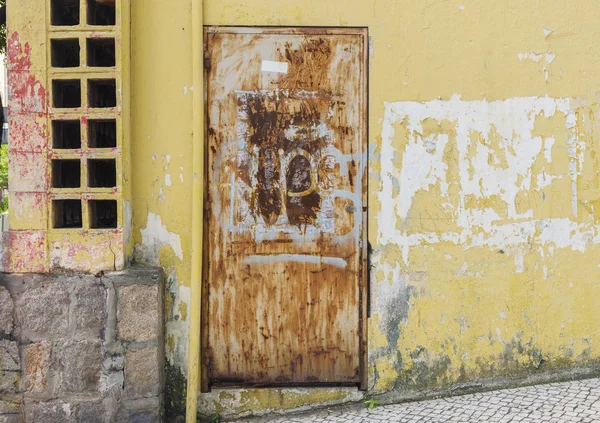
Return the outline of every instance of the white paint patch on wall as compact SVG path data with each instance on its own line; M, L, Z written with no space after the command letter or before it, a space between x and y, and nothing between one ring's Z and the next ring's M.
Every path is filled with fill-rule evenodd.
M128 246L130 245L133 229L133 212L132 207L130 201L124 200L124 213L125 235L125 245Z
M444 134L437 136L430 136L418 142L408 144L402 161L402 171L400 175L400 197L406 199L411 199L417 191L435 184L440 183L443 196L447 194L447 184L445 181L445 177L447 166L443 159L444 150L448 142L448 136ZM403 201L397 204L398 208L398 214L403 218L407 217L410 206L410 201ZM422 129L419 124L418 132L422 133Z
M528 52L526 53L518 53L517 56L520 62L527 61L532 61L536 63L540 62L544 56L540 53L532 52Z
M288 62L271 61L267 60L263 60L261 66L261 71L266 72L283 73L287 73L288 71Z
M174 295L173 309L175 314L180 317L176 319L171 318L166 321L166 335L175 338L174 347L173 351L170 347L166 347L166 358L170 364L176 365L180 368L184 376L187 376L188 362L187 357L188 351L189 325L189 316L191 300L191 288L182 285L183 281L179 281L172 285L177 285L176 291L172 291ZM181 303L186 304L186 308L188 312L188 318L184 321L179 311Z
M589 223L577 223L577 180L583 169L585 143L577 138L573 100L565 98L531 97L513 98L502 101L463 101L457 96L448 101L437 100L424 103L410 102L387 103L382 134L381 161L381 190L377 195L382 206L378 216L378 241L382 244L396 244L400 249L407 265L409 248L427 243L451 242L466 248L484 246L492 248L524 247L531 244L584 251L586 244L600 242L600 226ZM419 192L428 191L432 185L438 185L440 194L445 201L442 206L452 215L458 230L438 232L407 230L415 195ZM543 190L555 180L567 177L572 181L572 215L533 220L535 208L540 205L535 201L517 203L519 195L530 192L533 183L543 199ZM551 164L553 147L558 142L556 137L542 137L534 135L535 118L539 116L549 118L558 113L566 117L565 137L567 143L554 150L569 155L570 167L568 174L549 174L544 170L534 174L533 165L538 159ZM452 139L445 133L423 136L422 123L427 119L452 122L456 135ZM493 196L501 200L506 206L506 215L501 217L493 207L466 207L467 199L488 199ZM449 146L458 158L458 175L453 174L453 181L448 181L448 161L450 156L444 153ZM398 151L394 145L395 127L399 124L406 125L407 139L399 141L404 151ZM512 248L517 272L523 270L523 253ZM458 185L458 193L451 198L447 191L450 182Z
M520 62L532 62L536 63L545 62L545 64L539 70L543 73L545 81L547 82L550 76L550 70L549 65L553 62L556 57L556 54L552 52L541 53L531 52L526 52L524 53L517 53L517 56Z
M179 235L168 231L166 225L163 225L159 215L149 212L146 227L141 229L142 240L141 244L136 245L136 255L140 261L151 264L159 265L158 255L161 248L166 245L170 246L178 259L183 261L183 254L180 237Z

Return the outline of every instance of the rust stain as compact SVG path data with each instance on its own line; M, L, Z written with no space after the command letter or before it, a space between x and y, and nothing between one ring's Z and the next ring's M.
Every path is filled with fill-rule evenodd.
M320 209L321 201L321 197L314 189L312 167L308 159L301 155L297 155L290 161L287 173L287 185L286 196L287 216L290 223L299 226L303 224L310 224L314 223L317 217L317 213Z
M25 371L27 378L27 385L26 392L32 392L43 391L47 384L47 374L50 367L50 358L52 347L50 343L46 341L41 342L29 345L26 349L26 366Z
M267 34L210 34L207 38L211 61L208 76L208 197L210 206L207 241L208 323L204 364L212 383L229 383L245 385L312 383L360 383L360 292L362 220L353 215L362 208L365 140L362 96L366 88L360 76L364 70L362 35L292 34ZM286 61L288 73L261 72L261 60Z
M288 62L290 71L279 79L280 88L285 89L300 89L316 91L330 88L328 75L331 68L330 64L334 57L331 45L332 41L328 38L322 37L313 38L312 37L303 41L298 48L294 48L291 42L286 43L283 51L278 51L279 60Z

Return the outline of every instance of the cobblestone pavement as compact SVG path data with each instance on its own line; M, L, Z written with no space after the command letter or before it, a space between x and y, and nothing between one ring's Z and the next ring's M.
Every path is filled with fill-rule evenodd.
M505 423L510 422L529 423L546 422L559 423L582 422L600 422L600 379L589 379L579 381L567 382L496 391L442 399L392 405L378 406L373 409L362 407L339 408L292 416L254 420L251 422L293 423L316 422L326 422L345 423L362 422L451 423Z

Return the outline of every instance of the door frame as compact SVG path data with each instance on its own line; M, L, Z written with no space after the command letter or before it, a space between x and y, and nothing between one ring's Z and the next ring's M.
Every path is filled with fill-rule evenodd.
M370 301L368 227L369 129L369 44L368 27L276 26L214 26L206 25L204 29L204 94L208 92L210 61L208 46L209 35L217 33L240 34L255 34L318 35L359 35L363 37L362 80L364 89L362 95L363 107L361 112L363 121L362 140L363 153L365 157L361 191L362 211L362 229L359 241L360 266L358 274L359 306L359 382L356 386L361 390L366 391L368 387L368 320L370 312ZM208 156L205 152L203 183L204 215L202 249L202 268L200 356L200 392L206 393L211 391L206 353L208 349L210 321L209 310L209 236L209 218L210 208L208 199L209 193L208 185L210 166ZM204 98L204 152L208 151L208 110L209 98L207 93ZM308 387L341 386L340 384L324 384L319 382L312 384L283 384L260 386L263 387ZM235 385L226 388L258 387L256 385ZM219 384L220 389L225 387Z

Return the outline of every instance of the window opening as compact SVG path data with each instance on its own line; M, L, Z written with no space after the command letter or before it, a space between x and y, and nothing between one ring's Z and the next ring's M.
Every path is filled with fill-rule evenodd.
M65 68L80 67L80 48L78 39L53 39L51 42L51 63L54 68Z
M81 82L78 80L55 80L52 82L53 100L53 106L57 108L76 108L81 107Z
M116 19L116 15L115 0L88 0L87 4L88 14L88 25L115 25Z
M52 204L53 206L53 228L82 228L82 208L80 200L53 200Z
M51 24L57 26L74 26L79 24L80 18L80 9L79 0L51 0Z
M109 188L116 187L116 163L115 159L90 159L88 162L88 187L98 187Z
M114 79L105 79L101 80L88 80L88 95L89 107L96 108L105 108L116 107L116 83Z
M89 200L90 220L90 227L94 229L117 228L117 200Z
M79 160L68 159L64 160L58 159L54 159L52 162L52 188L76 188L80 187L81 181L81 164Z
M52 122L53 142L53 149L77 149L81 148L81 129L79 120L56 120Z
M107 120L88 120L88 146L91 148L114 148L117 144L116 120L112 119Z
M115 39L87 39L87 65L91 67L114 67L116 62L115 57Z

